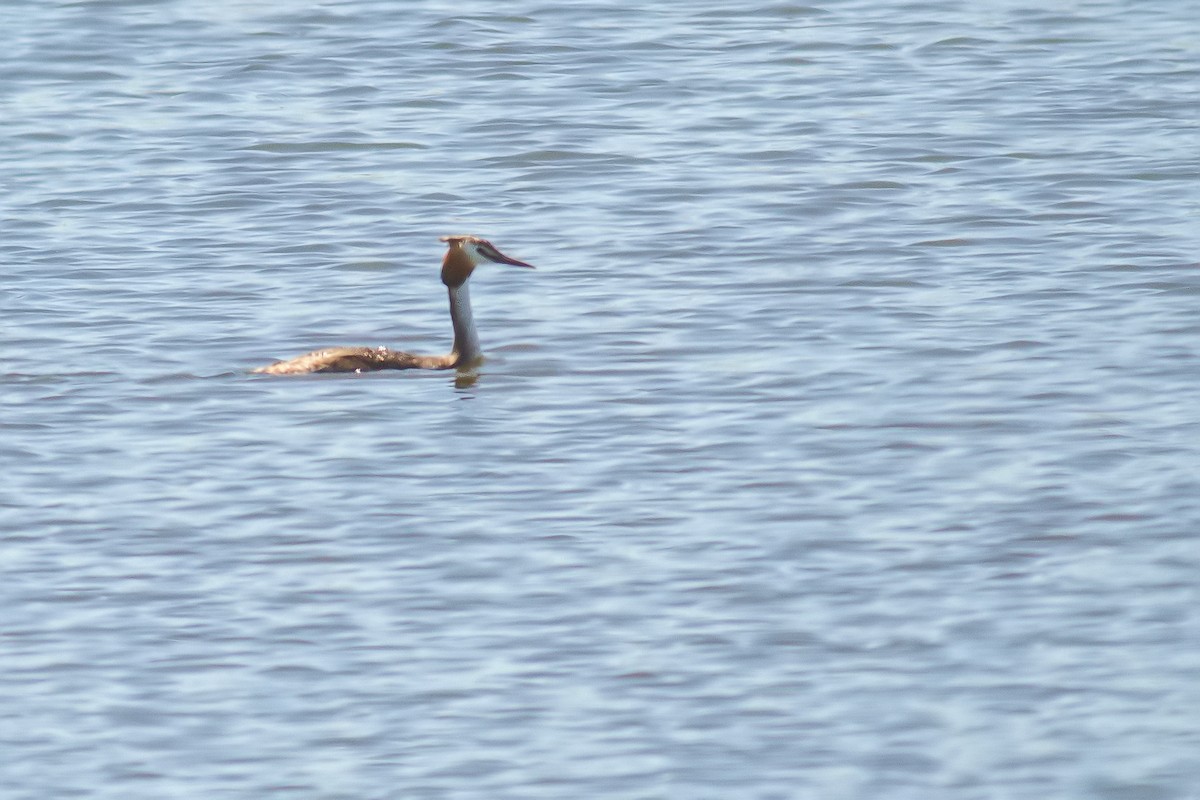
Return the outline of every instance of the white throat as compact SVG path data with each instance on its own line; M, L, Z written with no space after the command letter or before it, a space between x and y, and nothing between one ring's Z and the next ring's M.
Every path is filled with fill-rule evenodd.
M481 351L477 333L474 323L470 303L468 287L465 282L455 287L448 287L451 317L454 334L453 352L459 356L459 363L473 362L480 357Z

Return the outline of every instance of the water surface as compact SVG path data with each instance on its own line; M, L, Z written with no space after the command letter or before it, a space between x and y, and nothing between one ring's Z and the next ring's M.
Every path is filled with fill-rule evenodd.
M1128 2L767 4L746 9L708 0L643 9L607 2L260 3L10 2L0 8L3 214L0 241L0 560L0 795L7 798L1009 798L1200 798L1199 391L1197 387L1198 24L1185 5ZM450 340L437 235L481 233L539 270L480 269L471 287L488 362L474 376L412 372L284 379L248 375L248 368L333 343L444 351Z

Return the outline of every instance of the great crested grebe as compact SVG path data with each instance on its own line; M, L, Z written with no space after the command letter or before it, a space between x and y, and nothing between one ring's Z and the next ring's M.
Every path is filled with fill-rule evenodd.
M322 349L294 358L254 369L254 373L289 375L323 372L359 372L389 369L447 369L470 366L480 360L481 351L472 316L467 283L476 266L486 261L533 269L533 265L506 256L487 240L471 235L452 235L439 238L449 246L442 263L441 279L448 289L454 340L451 352L444 355L420 355L390 350L384 347L341 347Z

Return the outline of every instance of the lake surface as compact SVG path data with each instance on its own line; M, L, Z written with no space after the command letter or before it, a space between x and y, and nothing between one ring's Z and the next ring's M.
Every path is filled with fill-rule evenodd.
M1200 799L1200 21L1190 3L835 2L826 5L580 2L11 1L0 6L0 465L0 796L3 800L179 798L1032 799ZM328 344L381 345L444 353L450 338L437 235L480 233L539 270L481 267L471 285L487 362L472 375L437 372L271 378L247 370Z

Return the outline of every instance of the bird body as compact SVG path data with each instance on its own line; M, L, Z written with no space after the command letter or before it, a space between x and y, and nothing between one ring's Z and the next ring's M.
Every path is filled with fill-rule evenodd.
M505 255L489 242L477 236L457 235L440 238L449 245L442 264L441 279L448 289L454 342L451 352L443 355L421 355L392 350L385 347L338 347L322 349L285 361L281 361L253 370L256 374L291 375L324 372L362 372L389 369L446 369L468 367L478 362L482 354L472 314L467 283L476 266L485 262L499 263L528 268L533 266Z

